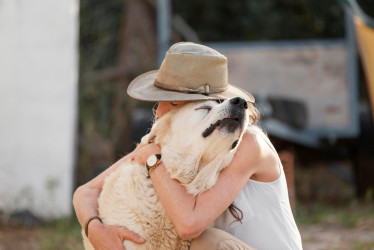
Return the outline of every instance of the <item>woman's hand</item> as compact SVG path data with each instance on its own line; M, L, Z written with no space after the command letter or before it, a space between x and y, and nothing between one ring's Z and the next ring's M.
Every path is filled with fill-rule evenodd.
M138 244L144 244L145 240L135 233L131 231L124 227L106 225L97 220L93 220L89 225L89 232L88 236L91 243L96 250L124 250L125 248L123 244L124 240L129 240Z
M132 161L133 153L132 153L119 160L102 173L87 183L77 188L75 192L74 191L73 202L74 208L78 219L83 229L87 220L93 215L97 215L98 199L100 194L106 177L116 170L120 166L126 162ZM136 234L123 227L105 225L96 220L90 221L88 232L89 239L94 248L99 250L103 249L125 249L123 245L123 240L129 240L140 244L145 242L139 239Z
M132 152L131 160L136 162L140 164L141 165L145 166L147 160L149 156L155 154L159 154L161 153L161 149L159 145L154 143L150 143L145 145L143 144L139 144L136 149Z

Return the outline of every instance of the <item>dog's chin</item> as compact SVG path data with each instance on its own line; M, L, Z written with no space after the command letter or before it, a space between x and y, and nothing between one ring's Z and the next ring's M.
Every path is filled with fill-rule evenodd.
M211 124L207 129L206 128L202 135L205 138L209 136L216 130L218 130L227 133L236 133L239 129L241 132L244 126L244 119L240 118L225 118L221 120L217 120L215 123Z
M225 133L232 134L236 134L237 136L234 140L231 146L231 150L235 149L238 145L238 143L242 134L245 123L244 119L234 118L227 118L223 119L220 125L217 129Z
M228 132L229 133L233 133L242 128L243 124L243 120L242 122L239 118L224 118L221 122L220 127L219 125L218 130L224 130Z

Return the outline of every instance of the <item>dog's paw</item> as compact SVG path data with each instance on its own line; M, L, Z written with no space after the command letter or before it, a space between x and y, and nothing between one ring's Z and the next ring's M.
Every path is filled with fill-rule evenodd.
M146 134L146 135L142 137L141 142L141 144L145 145L150 143L154 142L154 138L151 138L150 134Z

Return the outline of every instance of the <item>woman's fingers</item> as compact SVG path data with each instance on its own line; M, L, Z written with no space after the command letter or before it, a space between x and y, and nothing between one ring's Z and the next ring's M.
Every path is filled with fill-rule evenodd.
M138 244L143 244L145 241L146 240L137 234L127 229L128 228L121 227L120 230L121 237L123 241L125 240L129 240L134 242Z
M92 229L89 235L89 239L95 250L125 250L125 248L123 244L123 240L119 236L119 228L102 224L100 225L95 225Z
M131 231L126 228L117 226L112 226L99 223L94 223L92 229L89 234L89 239L95 249L100 250L125 250L123 243L126 240L132 241L138 244L144 244L145 240L135 233Z
M136 150L134 151L131 159L136 162L140 164L145 166L145 164L149 156L153 154L159 154L161 151L161 149L159 145L154 143L150 143L150 144L138 146Z

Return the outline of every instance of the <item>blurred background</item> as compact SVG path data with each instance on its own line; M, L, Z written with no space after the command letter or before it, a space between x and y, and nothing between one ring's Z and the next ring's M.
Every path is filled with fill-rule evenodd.
M266 131L276 147L285 169L292 208L303 239L304 249L374 249L374 129L374 0L325 1L319 0L239 0L235 1L209 0L202 1L160 0L81 0L49 1L2 0L0 6L0 249L82 249L80 227L73 212L71 200L75 189L92 178L133 149L152 124L152 109L156 103L137 102L126 95L127 84L139 74L158 68L170 44L181 41L197 42L213 47L229 58L229 81L254 94L262 119L259 125Z

